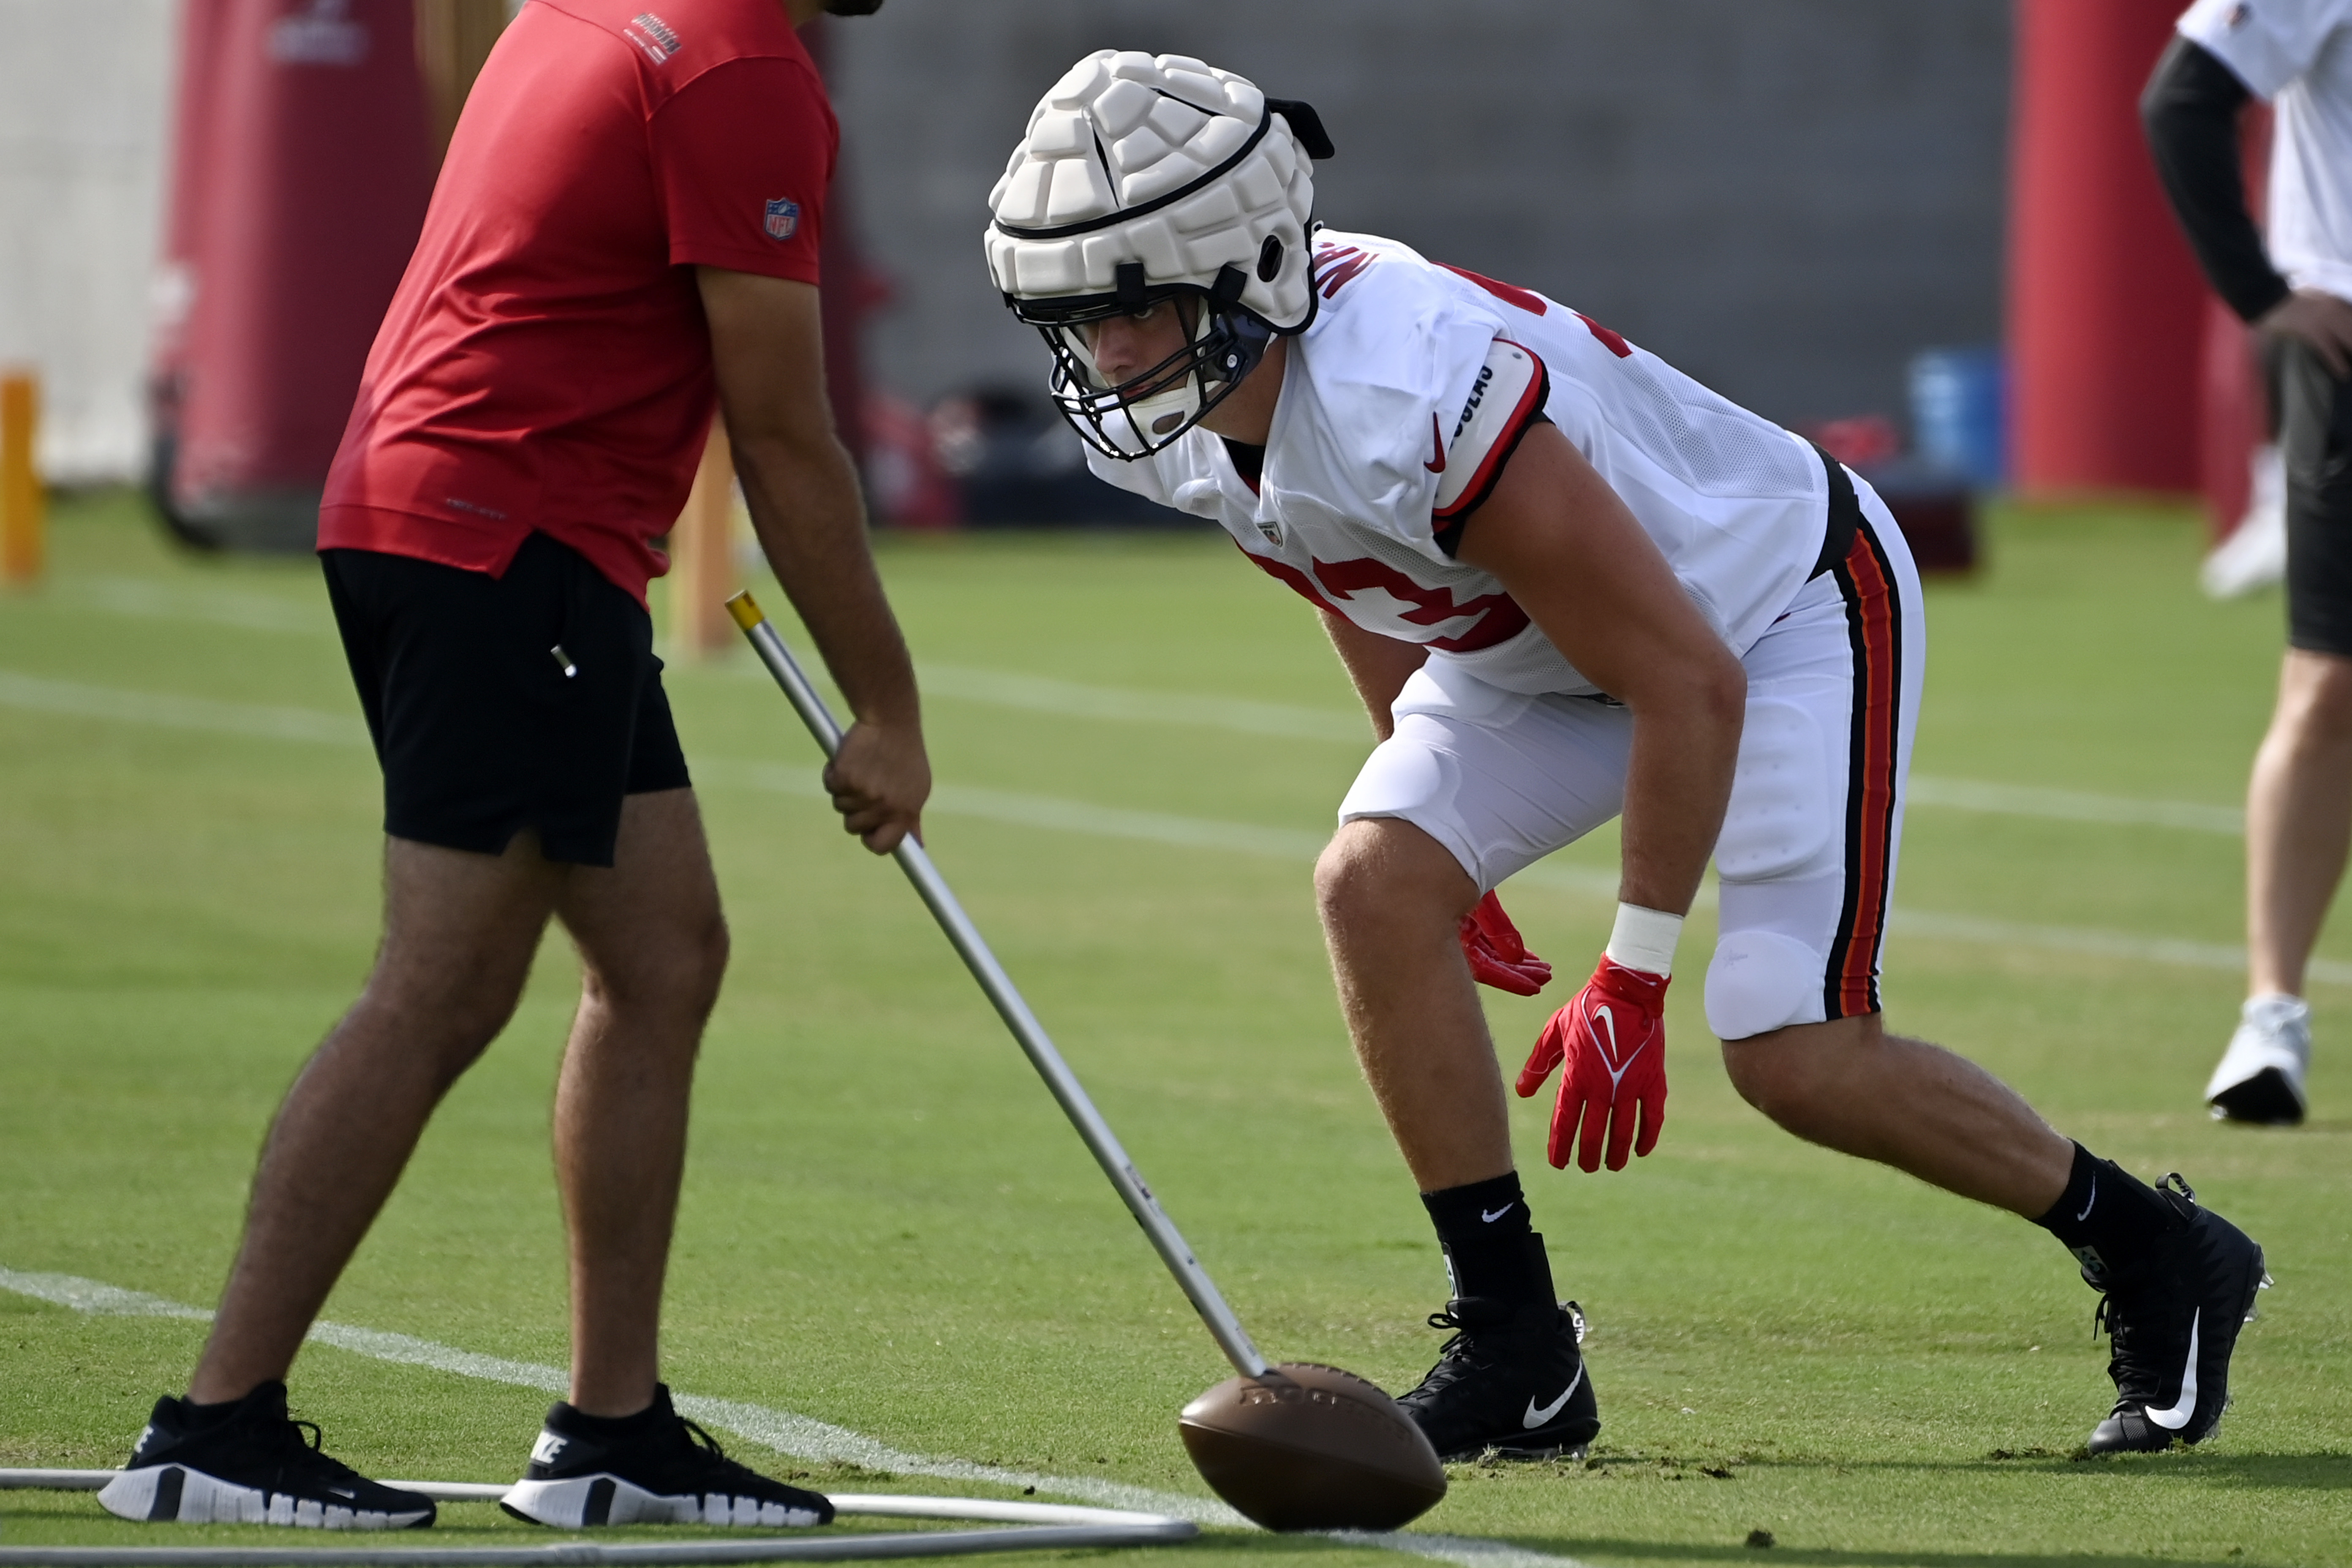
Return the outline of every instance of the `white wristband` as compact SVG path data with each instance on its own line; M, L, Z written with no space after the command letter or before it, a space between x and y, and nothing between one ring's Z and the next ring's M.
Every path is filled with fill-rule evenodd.
M1621 966L1664 977L1671 974L1673 956L1685 917L1621 902L1611 937L1604 951L1606 957Z

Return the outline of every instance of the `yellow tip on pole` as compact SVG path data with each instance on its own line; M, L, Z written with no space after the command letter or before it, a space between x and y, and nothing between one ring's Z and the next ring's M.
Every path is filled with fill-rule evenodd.
M740 591L725 600L726 607L742 630L749 632L766 619L749 591Z
M38 384L33 373L14 369L0 376L0 582L26 584L40 577L44 563L45 499L34 458L38 416Z

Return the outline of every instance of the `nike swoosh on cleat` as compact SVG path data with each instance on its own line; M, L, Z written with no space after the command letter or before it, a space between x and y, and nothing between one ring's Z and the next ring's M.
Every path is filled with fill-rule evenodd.
M2168 1409L2160 1410L2151 1405L2144 1406L2144 1413L2147 1419L2165 1429L2176 1431L2185 1427L2195 1413L2198 1391L2197 1367L2201 1306L2192 1317L2191 1331L2178 1404Z
M2095 1177L2086 1204L2082 1211L2074 1217L2079 1223L2086 1218L2095 1203L2097 1190Z
M1482 1209L1481 1213L1482 1222L1491 1224L1510 1212L1516 1206L1516 1203L1507 1203L1500 1208L1490 1212Z
M1523 1417L1523 1429L1533 1430L1545 1425L1556 1417L1581 1382L1584 1369L1580 1365L1578 1372L1559 1397L1547 1405L1538 1407L1531 1396Z

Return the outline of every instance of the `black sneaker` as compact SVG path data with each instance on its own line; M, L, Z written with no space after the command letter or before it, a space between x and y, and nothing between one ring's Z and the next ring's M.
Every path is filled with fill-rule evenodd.
M264 1524L332 1530L378 1530L430 1526L437 1514L430 1498L371 1481L320 1451L318 1426L289 1418L283 1382L263 1383L216 1420L192 1422L185 1401L167 1396L159 1400L125 1469L97 1494L101 1506L121 1519L167 1522Z
M675 1414L667 1385L657 1385L655 1404L646 1411L620 1422L593 1421L603 1435L591 1434L590 1419L564 1402L551 1406L525 1476L501 1498L500 1507L518 1519L563 1529L664 1522L799 1528L830 1523L835 1513L828 1499L766 1478L725 1457L719 1444L699 1426Z
M1586 1324L1577 1303L1524 1305L1459 1298L1429 1320L1431 1326L1456 1330L1423 1382L1398 1400L1444 1460L1473 1459L1489 1452L1510 1458L1548 1458L1563 1454L1580 1458L1601 1428L1595 1396L1580 1352Z
M2227 1405L2229 1366L2241 1327L2252 1315L2257 1291L2269 1283L2262 1248L2228 1221L2195 1204L2193 1191L2174 1173L2156 1188L2179 1219L2149 1257L2126 1272L2085 1264L2084 1279L2104 1294L2094 1325L2103 1322L2111 1338L2110 1374L2119 1395L2110 1415L2096 1426L2086 1446L2091 1454L2163 1450L2176 1442L2194 1445L2211 1434Z

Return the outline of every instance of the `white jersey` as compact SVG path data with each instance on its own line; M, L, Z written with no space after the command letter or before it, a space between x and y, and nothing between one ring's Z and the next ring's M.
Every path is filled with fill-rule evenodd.
M2352 301L2352 0L2199 0L2179 19L2178 31L2225 63L2255 95L2274 101L2276 114L2269 178L2266 246L2273 264L2295 288L2317 289Z
M1200 426L1153 457L1127 462L1090 453L1094 471L1113 483L1223 525L1253 561L1318 605L1374 633L1423 645L1486 683L1522 694L1596 692L1493 577L1451 555L1453 539L1538 411L1555 424L1625 502L1703 614L1736 654L1744 654L1791 602L1811 574L1826 535L1828 489L1822 460L1801 438L1732 404L1599 324L1535 293L1437 265L1390 239L1323 230L1318 236L1314 280L1322 296L1315 323L1289 342L1285 377L1257 483L1238 472L1221 439Z

